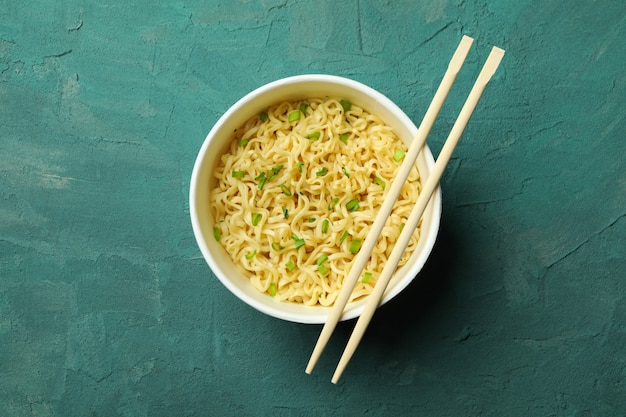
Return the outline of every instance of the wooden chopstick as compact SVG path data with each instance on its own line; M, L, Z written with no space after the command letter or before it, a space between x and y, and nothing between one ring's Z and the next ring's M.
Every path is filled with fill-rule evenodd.
M417 134L410 146L384 201L360 250L355 258L349 274L344 280L343 285L318 339L306 368L306 373L310 374L315 366L331 335L341 317L355 285L372 252L384 225L417 158L440 110L468 54L474 40L470 37L463 36L448 66L447 70L418 130Z
M496 70L504 54L504 50L494 46L480 73L444 145L434 166L427 179L425 184L398 240L378 280L372 293L368 296L368 301L356 324L352 334L332 378L332 383L337 383L358 345L375 311L392 276L429 201L437 186L445 168L486 86Z

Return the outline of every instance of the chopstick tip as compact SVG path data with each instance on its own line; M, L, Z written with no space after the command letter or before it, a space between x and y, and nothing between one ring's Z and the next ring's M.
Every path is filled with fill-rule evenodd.
M464 34L451 60L448 65L448 70L453 74L457 74L460 70L473 44L474 39Z
M505 51L498 47L494 46L491 51L478 77L477 82L483 85L486 85L494 74L503 58Z
M505 50L496 46L493 46L492 51L492 53L497 54L503 56L505 54Z
M316 362L316 358L312 357L311 357L306 367L305 372L306 374L310 375L315 367L317 360Z

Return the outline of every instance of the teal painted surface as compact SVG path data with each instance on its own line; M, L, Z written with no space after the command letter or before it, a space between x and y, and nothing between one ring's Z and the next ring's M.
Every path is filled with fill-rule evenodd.
M365 0L357 2L249 1L164 2L74 0L17 2L0 0L0 416L270 416L335 415L514 416L626 416L626 182L625 63L626 7L622 1L470 2L441 0L426 2ZM266 82L294 74L319 72L348 76L388 94L418 124L462 33L475 37L477 41L428 141L437 154L490 47L497 44L508 52L476 111L443 179L444 211L439 240L423 274L397 299L380 309L338 387L328 382L353 323L341 324L312 376L303 371L321 327L289 323L263 316L235 299L212 275L195 245L188 217L188 186L195 155L216 118L242 95Z

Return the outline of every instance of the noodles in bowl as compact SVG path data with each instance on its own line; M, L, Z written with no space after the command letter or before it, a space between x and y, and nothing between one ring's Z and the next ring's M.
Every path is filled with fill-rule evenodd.
M221 158L215 172L216 184L209 195L214 223L214 235L256 289L282 301L328 306L333 304L355 256L367 234L385 195L386 185L391 182L403 158L406 146L382 120L347 100L336 98L323 98L281 102L251 118L234 134L228 150ZM420 186L418 169L414 167L377 242L361 279L353 291L351 301L369 295L419 194ZM400 264L404 264L417 245L420 233L417 228Z
M198 154L190 183L190 214L197 243L213 274L236 296L259 311L278 318L303 323L324 323L354 256L365 237L406 150L417 129L407 116L385 96L362 84L344 78L324 75L304 75L279 80L259 88L240 99L214 124ZM399 197L341 320L358 316L371 289L419 193L420 183L427 177L434 162L429 149L425 147ZM389 284L382 301L386 303L404 289L420 271L431 251L438 231L442 197L437 190L430 202L395 275Z

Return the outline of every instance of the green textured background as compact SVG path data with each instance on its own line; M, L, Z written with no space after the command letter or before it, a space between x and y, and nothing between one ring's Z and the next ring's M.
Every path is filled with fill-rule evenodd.
M0 416L8 416L518 416L626 416L626 41L626 3L622 1L338 1L224 1L0 0ZM284 322L262 315L236 299L212 275L195 244L189 221L188 186L195 155L212 125L225 110L249 90L279 78L306 72L344 75L370 85L393 99L418 125L462 33L477 40L428 141L436 156L492 44L506 49L505 58L477 108L442 182L444 201L441 233L427 268L399 298L380 309L338 386L328 382L354 322L341 324L312 376L303 371L321 327Z

